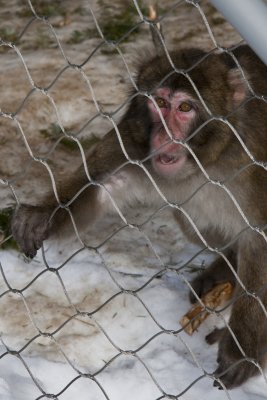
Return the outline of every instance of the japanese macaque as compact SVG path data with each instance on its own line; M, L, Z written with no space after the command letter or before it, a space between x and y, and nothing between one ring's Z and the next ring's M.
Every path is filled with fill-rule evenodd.
M97 221L105 213L122 209L138 201L160 206L168 201L187 236L211 248L220 250L220 257L202 274L191 283L197 296L201 296L219 282L235 281L235 294L228 328L222 331L219 340L218 367L214 376L227 388L236 387L258 372L265 365L267 345L267 246L265 235L267 220L267 103L267 68L247 46L242 46L233 51L234 57L226 54L207 54L200 50L188 49L170 53L173 66L165 55L159 55L141 64L136 82L139 91L133 91L127 111L116 129L111 130L96 146L87 159L87 165L79 168L72 180L63 184L58 190L58 201L52 189L40 205L20 205L14 215L12 223L13 234L21 249L28 256L33 258L45 239L65 230L75 223L78 232ZM191 294L191 300L196 301L195 294Z

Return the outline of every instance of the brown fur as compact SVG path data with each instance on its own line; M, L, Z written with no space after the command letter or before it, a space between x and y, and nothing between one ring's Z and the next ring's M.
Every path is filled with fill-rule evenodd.
M91 181L85 173L83 165L76 173L72 181L62 186L59 195L62 205L67 204L79 230L96 221L101 215L114 209L110 201L109 193L119 208L141 201L148 203L164 204L164 195L169 201L178 205L177 218L181 220L186 232L211 246L226 247L224 253L233 267L231 271L226 261L218 260L206 271L192 283L197 295L202 294L219 281L234 280L233 271L237 270L236 300L233 306L230 322L230 326L245 355L256 360L260 365L264 365L267 345L267 319L258 300L254 298L254 293L267 307L267 244L262 235L248 227L246 220L253 226L266 229L267 219L267 174L265 169L254 164L230 127L222 121L215 121L214 117L227 117L254 159L260 162L267 162L267 103L255 97L230 56L223 54L208 55L200 50L190 49L171 54L176 71L163 54L140 65L137 82L140 93L131 93L132 98L128 110L117 128L124 148L123 150L115 130L110 131L96 147L86 161ZM192 151L187 153L186 167L178 171L174 178L163 177L154 170L151 164L150 141L152 126L146 94L153 94L159 85L187 93L194 98L198 105L197 117L187 134L186 140ZM70 220L67 212L60 207L54 199L54 195L50 193L39 206L22 205L15 213L12 224L13 234L22 249L28 256L33 257L46 238L66 228ZM226 387L231 388L241 384L258 371L254 364L246 360L227 328L220 337L217 375ZM239 61L253 90L258 96L267 95L267 68L248 47L244 46L235 50L235 55ZM156 191L145 171L135 163L142 162L155 181L163 196ZM188 79L188 73L211 113L205 107ZM201 169L205 170L209 178L225 186L211 184ZM195 129L206 123L195 135ZM235 246L226 246L231 240ZM234 365L238 360L243 360L240 364ZM250 290L250 297L244 290ZM196 159L200 161L201 167L197 164Z

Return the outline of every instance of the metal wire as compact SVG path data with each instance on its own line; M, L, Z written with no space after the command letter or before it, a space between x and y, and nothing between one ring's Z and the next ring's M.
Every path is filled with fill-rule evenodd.
M163 25L166 17L186 3L199 12L213 45L212 49L200 60L186 71L177 69L162 35L160 38L165 55L172 68L171 74L182 74L192 86L199 101L207 112L210 118L190 135L186 142L174 140L185 147L195 160L206 180L181 204L171 203L157 184L144 164L146 160L138 161L134 160L127 154L116 119L122 109L138 94L150 99L158 110L163 124L172 141L172 136L158 107L152 93L143 93L138 88L121 45L123 41L139 28L151 23L145 16L138 1L132 0L140 20L116 41L108 40L102 30L93 6L86 4L101 40L89 54L84 54L84 61L79 64L74 64L69 60L59 37L49 18L39 15L35 2L28 0L27 4L33 14L19 35L16 44L1 39L0 46L12 49L22 64L31 88L14 112L0 111L0 118L13 121L23 141L30 159L27 163L22 174L26 174L29 167L35 163L43 165L47 170L58 206L54 213L60 208L64 207L70 216L80 247L56 267L51 267L47 258L47 250L42 246L43 268L21 289L11 286L4 268L0 262L0 270L6 289L0 295L0 300L12 295L16 296L22 300L30 321L36 332L19 350L13 350L1 337L1 343L5 350L0 356L0 361L9 356L16 357L27 371L33 383L41 394L35 400L44 398L59 399L78 379L87 379L96 384L105 399L112 400L98 376L116 361L128 356L144 367L148 377L159 392L159 397L154 399L180 399L200 380L207 377L212 381L218 380L224 389L226 398L231 399L231 395L217 376L207 371L182 334L184 329L166 329L153 313L142 297L143 291L158 278L171 274L179 276L201 302L188 280L186 267L203 252L209 250L223 258L247 296L253 297L259 304L267 319L267 313L259 293L250 293L223 252L247 230L252 230L267 241L266 227L253 226L232 192L228 189L227 184L251 165L256 165L266 170L267 165L260 160L256 160L239 133L229 121L230 114L225 116L213 115L190 75L193 69L213 52L224 52L230 55L234 61L248 87L252 99L267 100L253 91L244 71L233 53L234 48L222 48L216 39L200 1L181 0L173 4L157 19ZM162 200L162 205L141 224L133 224L129 222L105 185L105 179L102 183L93 181L87 166L85 152L80 138L85 129L98 117L108 120L114 128L123 153L127 161L111 174L115 174L128 165L135 165L141 168ZM214 248L208 244L186 209L187 204L205 185L212 185L221 188L232 201L246 226L232 241L220 248ZM247 166L243 166L223 182L219 182L211 178L190 146L188 141L204 127L213 121L219 121L228 126L251 161ZM201 240L203 247L189 260L181 265L171 266L163 260L144 229L147 222L166 207L180 211ZM119 281L103 254L104 246L125 229L130 229L141 236L160 266L160 269L135 289L126 288ZM199 370L200 375L178 393L167 393L141 354L142 350L157 338L165 335L177 338L192 357L193 363ZM74 303L64 280L63 272L77 255L91 251L95 253L116 288L115 293L107 298L102 304L96 306L91 312L83 311ZM110 46L116 50L125 67L129 80L136 91L134 95L110 113L103 111L95 93L94 86L84 69L103 46ZM81 237L69 207L82 192L92 185L102 188L106 193L123 224L111 234L106 236L95 246L88 246ZM137 301L146 314L157 327L157 331L140 345L134 348L126 349L118 343L114 341L105 328L97 319L98 313L110 305L113 300L126 296ZM93 373L86 373L69 358L57 337L64 327L77 318L85 319L91 323L100 331L116 352L105 364ZM49 85L41 88L36 84L19 44L28 32L34 22L47 27L53 36L64 61L64 65ZM52 90L60 78L70 70L74 71L83 81L93 101L96 112L75 135L67 132L61 119L58 107L53 97ZM45 338L54 343L66 363L75 371L76 375L58 393L49 393L34 375L25 359L29 347L40 338ZM56 116L57 123L61 130L62 137L58 139L44 157L36 156L27 137L27 133L19 120L19 116L36 92L48 100ZM48 159L55 152L63 138L68 138L77 144L88 182L67 204L61 205L56 180ZM27 298L27 292L47 274L53 274L60 286L71 311L68 317L54 329L48 331L41 329ZM267 382L264 372L258 363L248 358L234 334L227 320L221 312L208 309L211 314L218 315L232 335L245 360L253 362ZM9 180L1 179L0 184L9 188L18 205L20 200L14 188L16 181L20 179L21 173ZM159 86L164 82L158 82Z

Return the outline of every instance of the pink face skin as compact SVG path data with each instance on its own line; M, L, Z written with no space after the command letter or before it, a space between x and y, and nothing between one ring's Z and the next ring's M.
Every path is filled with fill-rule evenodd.
M174 176L182 167L186 160L186 149L180 144L172 142L170 137L164 127L162 122L162 118L164 119L166 124L173 139L178 140L184 140L192 121L196 118L196 107L192 99L187 93L178 91L173 93L169 88L164 88L164 87L157 90L153 96L158 106L158 110L152 100L147 101L154 124L151 135L151 152L156 152L155 156L152 159L152 164L155 170L161 175L168 177ZM161 119L160 113L163 115Z

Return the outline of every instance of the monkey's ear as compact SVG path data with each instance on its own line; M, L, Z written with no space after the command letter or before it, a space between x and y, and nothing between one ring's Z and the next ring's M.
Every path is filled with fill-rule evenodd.
M233 90L233 98L234 104L236 107L240 105L242 101L246 98L248 88L246 82L239 69L235 68L236 69L231 69L228 74L228 81Z

